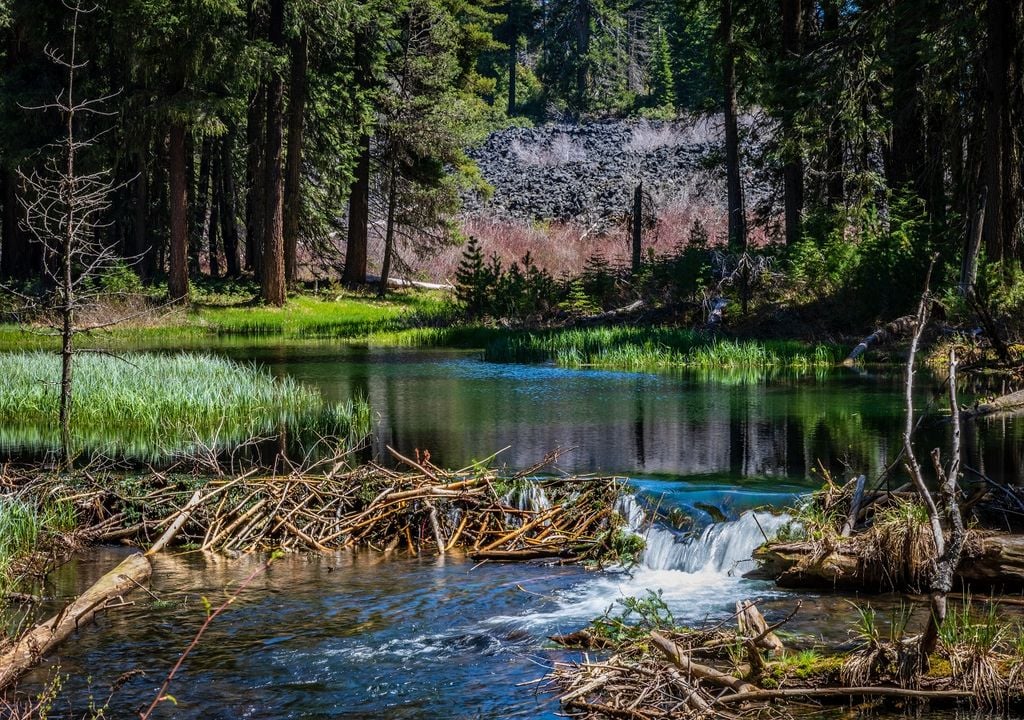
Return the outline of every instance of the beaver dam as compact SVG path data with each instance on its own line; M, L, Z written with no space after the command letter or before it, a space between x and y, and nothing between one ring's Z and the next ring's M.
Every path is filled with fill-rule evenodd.
M202 458L155 470L121 461L61 473L10 464L4 468L5 524L12 577L23 581L4 588L11 631L34 631L13 668L8 702L33 704L60 679L52 717L88 717L90 697L102 707L117 679L106 716L134 717L164 694L151 718L409 717L551 718L608 711L606 717L684 715L683 690L725 715L792 712L806 703L866 706L883 713L918 706L913 694L865 697L834 690L858 685L949 694L928 698L932 708L976 703L959 695L971 668L994 667L998 700L1015 713L1015 646L1022 607L1004 601L993 612L982 592L1011 590L997 582L972 587L968 604L959 578L949 594L947 621L995 660L981 667L940 637L927 669L907 683L893 672L904 640L919 635L927 620L931 580L926 573L901 586L860 579L775 582L798 562L811 578L816 559L855 568L886 538L872 536L901 517L924 518L898 471L875 483L897 457L905 400L899 376L856 369L748 380L692 374L665 376L487 364L461 354L341 350L318 346L251 350L225 346L233 359L258 362L319 389L326 403L364 397L376 413L368 450L339 464L319 455L316 467L218 467ZM997 484L964 471L964 502L990 489L968 512L962 574L1015 523L1011 480L1019 474L1020 428L1011 419L963 421L963 462ZM680 656L764 691L828 690L833 694L725 699L737 693L686 673L654 643L652 631L674 644ZM760 649L764 669L755 673L735 614L737 601L750 599L773 629L785 650ZM842 679L845 660L877 645L877 662L870 679ZM842 538L857 483L836 457L870 478L850 537ZM921 448L949 447L949 423L923 423L915 435ZM546 470L530 464L554 446L579 446ZM504 471L473 461L509 444ZM201 629L203 633L164 690L164 680ZM831 486L813 471L818 457L836 479ZM584 629L593 640L554 643ZM392 455L387 448L431 448L431 456L411 450ZM862 614L874 621L874 634L861 632ZM600 679L600 686L566 697Z

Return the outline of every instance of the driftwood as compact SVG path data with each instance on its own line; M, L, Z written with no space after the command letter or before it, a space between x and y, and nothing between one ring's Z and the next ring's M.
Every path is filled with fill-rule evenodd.
M91 623L110 603L143 584L151 576L152 568L148 559L139 552L130 556L101 578L62 611L24 634L15 643L0 654L0 689L5 688L15 681L80 628Z
M908 315L897 319L877 329L858 343L852 350L843 365L851 365L873 345L887 342L894 338L905 334L915 327L915 317Z
M783 654L785 650L783 643L772 630L755 604L748 600L741 600L736 602L736 615L740 635L748 639L754 647L767 650L773 655L778 656Z
M938 699L971 699L976 693L959 690L921 690L895 687L875 686L873 687L840 687L772 689L752 691L723 696L715 700L714 704L719 705L766 701L785 698L890 697L933 700Z
M864 493L866 482L866 476L862 474L856 480L854 492L851 502L850 509L845 522L841 530L841 537L849 537L853 530L859 517L864 497Z
M874 564L864 562L861 545L851 542L827 553L811 542L797 542L768 544L755 551L754 558L760 566L746 576L775 580L780 587L814 589L854 589L868 592L893 590L891 580L883 575ZM995 534L985 535L972 536L965 549L963 560L955 573L956 582L975 590L991 589L1006 590L1024 588L1024 535Z

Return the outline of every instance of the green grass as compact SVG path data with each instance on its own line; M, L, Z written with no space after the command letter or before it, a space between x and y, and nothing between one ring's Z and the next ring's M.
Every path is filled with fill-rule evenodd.
M653 328L613 327L507 334L485 346L485 359L500 362L533 362L551 360L564 367L593 367L615 369L712 368L720 369L784 367L802 369L834 365L841 359L841 352L837 347L822 345L812 346L794 341L737 341L720 339L695 330L657 327Z
M405 293L391 295L386 301L361 295L345 294L321 296L299 296L291 298L284 308L261 306L249 306L205 307L197 310L195 320L202 326L217 334L256 336L279 336L295 338L349 338L365 336L375 332L397 331L409 327L410 323L425 322L449 312L450 307L441 293Z
M251 295L236 292L228 294L199 293L193 308L141 316L126 324L78 336L76 343L79 347L117 349L145 346L152 347L182 342L201 343L204 338L230 336L258 339L339 339L364 338L374 333L394 333L409 328L454 321L454 307L449 296L442 292L405 290L390 293L385 301L363 293L337 290L310 295L292 295L283 309L256 304ZM56 349L60 340L45 328L27 328L9 323L0 325L0 349L15 350ZM130 311L111 306L106 313L111 319Z
M362 436L369 429L369 409L364 401L332 406L314 389L301 385L288 377L276 378L256 366L238 364L216 356L186 353L172 354L130 353L120 357L85 352L75 359L72 411L72 438L76 449L147 458L185 451L196 446L222 447L271 432L283 425L301 425L340 437ZM0 354L0 446L40 449L57 447L59 435L57 427L60 361L55 354L37 351Z

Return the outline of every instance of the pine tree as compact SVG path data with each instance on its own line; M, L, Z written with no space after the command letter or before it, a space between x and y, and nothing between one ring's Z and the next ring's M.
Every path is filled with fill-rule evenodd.
M663 28L659 25L655 36L655 40L649 64L649 95L652 107L676 108L675 83L672 67L670 48L667 36Z

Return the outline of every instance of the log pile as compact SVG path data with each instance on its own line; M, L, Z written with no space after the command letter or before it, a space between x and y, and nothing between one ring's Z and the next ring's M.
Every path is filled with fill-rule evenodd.
M786 659L786 650L772 631L786 620L769 627L753 603L745 601L736 604L738 627L734 632L717 626L704 629L659 627L603 644L610 655L605 659L592 659L585 655L581 662L557 664L548 679L568 716L585 720L652 720L658 718L690 718L706 720L737 717L792 718L791 708L776 701L849 703L858 700L969 702L975 699L974 694L943 679L919 679L915 687L895 685L873 677L863 685L843 684L841 670L846 659L838 655L817 657L817 665L794 674ZM565 638L580 638L577 632Z
M343 466L315 474L299 471L278 475L249 473L181 482L153 475L132 487L143 488L130 496L107 478L97 478L90 488L65 486L47 491L51 499L73 502L79 510L80 536L93 542L123 541L144 546L163 546L170 536L191 548L235 554L276 550L325 552L359 547L415 553L463 550L480 560L593 559L612 550L614 535L621 520L612 510L621 490L617 478L535 478L543 464L505 478L494 470L473 467L449 472L431 464L428 458L410 459L394 453L405 469L393 469L370 463L353 470Z

